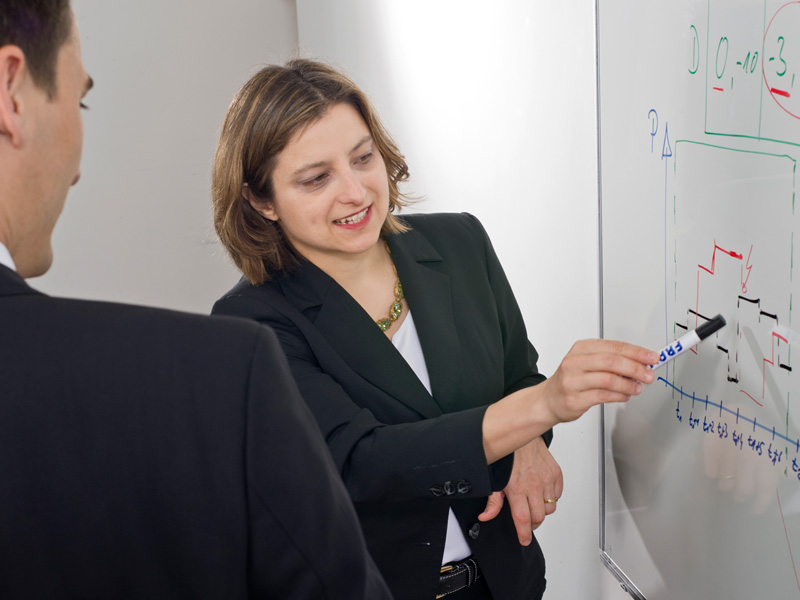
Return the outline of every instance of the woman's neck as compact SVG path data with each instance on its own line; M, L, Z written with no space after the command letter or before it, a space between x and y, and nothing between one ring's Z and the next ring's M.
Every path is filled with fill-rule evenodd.
M393 271L392 263L385 246L385 241L381 238L368 250L362 253L336 256L330 256L324 261L315 262L316 266L322 270L348 291L352 288L356 289L372 283L388 270Z
M315 265L334 279L369 315L375 321L386 318L394 301L396 300L395 291L398 278L391 256L383 239L379 239L375 245L363 254L346 256ZM402 322L408 310L403 310L399 318L385 332L390 338Z

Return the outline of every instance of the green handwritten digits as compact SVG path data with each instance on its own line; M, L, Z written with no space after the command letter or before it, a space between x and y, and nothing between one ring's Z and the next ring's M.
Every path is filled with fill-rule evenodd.
M700 60L700 45L698 32L695 26L691 24L690 29L692 37L692 61L691 66L689 69L689 73L693 75L696 74L699 68Z
M723 36L720 40L717 50L716 63L716 74L718 79L721 79L725 72L728 57L729 43L727 36ZM724 55L722 59L722 68L720 72L720 55L724 45Z
M778 58L783 65L783 69L781 71L777 71L776 74L780 77L784 76L787 71L787 65L786 61L782 57L785 44L785 38L782 36L778 36L778 43L780 47L778 54Z

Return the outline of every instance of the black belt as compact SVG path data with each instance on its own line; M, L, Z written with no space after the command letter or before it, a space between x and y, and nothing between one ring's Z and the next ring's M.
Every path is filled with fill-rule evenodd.
M448 595L471 586L481 577L480 571L476 561L471 556L458 563L452 563L442 566L441 571L438 590L436 598L442 598Z

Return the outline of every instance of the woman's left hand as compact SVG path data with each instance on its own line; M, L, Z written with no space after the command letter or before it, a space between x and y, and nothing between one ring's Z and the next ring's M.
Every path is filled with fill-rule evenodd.
M481 521L489 521L498 515L503 505L504 498L508 498L509 505L520 543L524 546L530 545L532 538L532 531L539 527L546 517L556 511L556 499L561 496L563 489L563 478L561 468L548 450L543 438L539 437L515 452L513 469L508 486L501 492L495 492L489 498L484 512L477 517Z

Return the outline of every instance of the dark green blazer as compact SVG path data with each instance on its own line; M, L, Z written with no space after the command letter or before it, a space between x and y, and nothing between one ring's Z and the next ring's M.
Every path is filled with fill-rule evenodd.
M519 308L488 238L480 223L471 215L443 214L403 217L412 230L387 239L418 333L429 373L431 396L393 345L356 301L330 277L308 261L288 276L256 287L243 280L214 305L213 312L247 317L270 325L278 335L302 394L316 418L357 509L370 551L397 599L434 598L445 540L448 508L452 506L496 600L537 598L544 590L544 562L536 540L527 548L519 546L507 504L499 517L485 524L476 521L489 494L506 487L514 460L512 455L488 467L482 444L482 419L487 406L512 392L544 381L536 369L537 353L529 342Z

